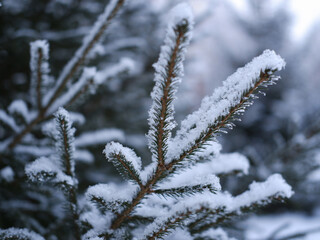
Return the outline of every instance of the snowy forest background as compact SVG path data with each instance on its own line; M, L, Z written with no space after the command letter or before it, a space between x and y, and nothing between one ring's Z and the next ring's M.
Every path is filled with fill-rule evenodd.
M220 185L234 196L243 193L253 181L262 182L274 173L280 173L294 191L294 196L283 201L275 201L265 206L251 209L214 226L214 232L196 236L197 239L239 239L258 240L302 239L315 240L320 238L320 76L319 72L320 56L317 49L320 42L320 25L317 21L298 41L292 33L295 22L294 14L289 7L289 1L247 0L245 9L239 9L231 1L211 0L195 0L190 2L194 15L193 37L185 57L184 76L175 101L175 118L178 124L189 114L198 109L204 96L209 95L230 75L267 49L273 49L286 60L286 67L278 73L281 77L278 83L266 90L267 95L259 97L246 111L233 130L219 136L223 154L238 152L250 162L249 172L243 164L231 174L220 174ZM80 46L99 15L103 12L109 0L57 0L49 1L27 0L2 0L0 10L0 203L0 229L23 228L42 235L46 239L72 239L66 222L64 196L52 186L32 182L26 177L25 167L36 159L56 154L52 140L52 126L45 123L36 127L12 148L8 145L12 137L35 115L30 109L38 104L34 92L30 91L32 75L30 68L30 43L40 39L47 40L50 45L49 56L50 72L47 77L47 91L54 88L53 76L58 76ZM154 85L154 69L151 65L158 61L161 46L165 38L169 10L182 1L161 1L127 0L117 17L113 19L106 34L90 53L89 67L95 66L99 71L99 87L90 89L71 104L62 105L68 110L75 129L75 152L78 200L80 206L86 206L87 188L96 184L114 182L114 189L120 188L122 180L112 162L107 160L102 152L106 144L115 141L131 148L143 159L152 159L147 140L149 111L152 104L150 94ZM165 239L194 239L179 230L166 236ZM87 73L79 78L88 78L93 70L87 68ZM64 118L64 110L54 116ZM48 115L44 120L50 122L53 117ZM75 87L76 81L66 86ZM43 48L43 42L34 46ZM126 239L119 232L119 239ZM142 162L143 167L150 162Z

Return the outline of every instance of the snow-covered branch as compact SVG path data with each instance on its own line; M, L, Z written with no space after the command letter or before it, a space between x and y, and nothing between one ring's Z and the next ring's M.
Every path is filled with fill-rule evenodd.
M218 134L225 131L224 129L233 128L233 122L237 116L242 114L248 106L252 105L252 100L256 98L256 93L263 87L275 84L279 77L273 75L274 72L280 70L285 67L285 62L280 56L276 55L274 51L266 50L260 56L255 58L249 63L242 68L240 68L224 82L222 87L216 89L212 96L204 98L199 109L182 121L181 126L176 135L172 140L171 148L168 151L168 167L174 170L176 164L195 157L197 152L201 151L207 143L215 139Z
M180 4L171 11L172 18L167 29L167 33L164 44L161 48L161 52L158 62L154 64L155 72L155 85L151 95L153 103L149 112L149 122L150 130L148 134L149 146L152 153L153 161L158 162L159 166L164 167L167 156L168 141L171 137L171 130L175 127L174 116L174 108L173 103L177 89L183 75L183 62L185 58L186 48L189 44L191 37L191 33L193 26L193 18L190 7L186 4Z
M126 179L132 180L132 181L136 183L142 188L144 188L140 177L141 165L141 159L134 152L134 151L128 148L124 147L120 144L118 143L112 142L108 144L107 144L104 150L104 153L108 161L112 162L122 176Z
M50 73L49 62L48 64L49 58L49 43L45 40L38 40L30 43L30 53L31 57L30 62L31 77L30 90L31 101L34 107L35 105L40 112L43 105L43 96L48 88L50 81L48 74Z

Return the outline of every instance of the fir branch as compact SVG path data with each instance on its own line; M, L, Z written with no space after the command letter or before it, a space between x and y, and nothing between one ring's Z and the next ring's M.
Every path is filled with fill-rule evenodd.
M152 153L153 161L157 162L161 168L165 168L165 162L168 145L168 140L171 136L171 131L174 127L175 123L173 121L174 108L173 103L177 89L177 85L181 82L181 78L183 74L183 63L185 56L186 48L191 40L191 31L193 27L193 18L182 18L174 24L168 26L165 44L162 46L160 56L158 62L154 65L155 71L155 85L151 94L153 101L152 107L149 112L149 122L150 130L148 135L149 141L149 147Z
M186 196L190 196L199 193L201 193L208 189L211 193L216 193L217 189L214 188L212 184L196 184L198 185L190 186L186 186L174 188L166 189L157 189L152 191L152 193L153 193L163 196L164 198L168 196L168 197L179 198Z
M56 136L57 146L61 159L62 165L64 166L64 170L65 174L73 178L75 177L74 170L75 166L74 160L74 156L73 158L75 148L74 145L74 140L73 133L74 135L74 130L75 129L71 128L71 123L69 119L69 115L68 114L64 109L60 108L58 112L55 115L56 124L58 132L58 135Z
M201 134L201 136L197 139L196 144L191 147L188 151L181 154L180 158L171 162L165 166L166 168L172 171L177 169L173 168L188 156L189 156L194 152L202 147L206 144L208 140L212 139L212 134L218 132L220 128L224 127L232 117L235 114L244 107L252 95L259 87L259 86L264 84L268 81L273 82L273 76L268 73L269 71L266 71L267 73L260 73L260 76L257 82L241 97L240 102L230 109L230 111L223 117L220 120L216 125L210 126L205 134ZM167 171L158 168L155 172L145 185L144 188L139 191L133 199L129 207L124 210L114 219L110 229L117 229L122 223L130 214L133 210L141 201L146 195L152 193L152 187L161 179L165 177L169 174Z
M30 43L30 52L31 58L30 63L31 77L30 92L31 98L36 98L32 103L36 105L39 112L42 110L43 106L42 98L43 92L43 88L47 86L49 81L48 76L49 71L50 73L48 59L49 61L49 46L47 40L38 40Z
M218 134L222 132L223 128L227 128L228 124L235 120L237 115L241 114L246 108L252 104L251 100L255 97L254 93L255 93L259 90L261 86L269 84L268 82L272 83L275 77L271 74L269 68L263 72L261 70L259 78L251 88L250 88L243 94L238 103L231 107L226 114L219 117L217 121L207 127L195 140L194 144L189 147L181 153L179 157L173 159L167 166L168 170L174 171L181 165L182 161L186 160L202 149L211 141L215 139Z
M64 167L64 173L72 179L73 179L73 184L69 186L69 187L65 193L68 199L70 212L73 220L74 233L77 240L81 240L81 236L79 224L79 213L77 199L77 181L75 177L75 166L74 153L75 149L74 144L74 130L71 126L71 122L68 114L65 109L60 108L56 114L55 114L58 133L56 141L57 141L57 146L60 153L61 160Z
M187 31L191 31L192 17L191 11L188 6L188 15L181 18L175 19L168 28L168 34L172 34L167 36L167 41L172 43L172 37L173 36L174 42L173 40L174 46L168 53L165 46L163 49L163 54L164 62L168 63L161 70L161 65L155 66L158 73L156 77L163 79L155 82L159 86L154 88L154 93L160 94L161 98L154 97L154 104L149 113L150 116L149 121L150 128L149 135L149 146L154 157L158 163L158 167L153 175L134 197L129 206L122 211L112 222L111 229L117 229L128 218L130 214L146 195L151 193L152 187L163 174L165 170L165 157L167 146L167 140L170 136L171 129L173 128L172 124L173 116L173 107L172 102L174 98L175 90L172 83L177 84L179 80L174 78L182 75L177 75L177 70L182 70L182 64L181 64L184 54L184 47L182 43L187 44L191 35L187 35ZM180 61L180 64L176 65L176 61ZM178 10L178 5L175 10ZM107 239L107 234L104 238Z
M234 120L235 116L241 114L247 106L251 105L251 100L255 98L254 93L260 90L260 87L274 84L274 82L279 78L273 75L276 70L280 70L285 64L283 60L277 55L273 51L267 50L260 56L256 58L250 63L243 68L238 70L233 76L229 77L226 84L223 88L218 90L217 100L214 99L210 106L215 106L221 101L228 104L223 109L219 109L219 113L214 121L208 121L212 123L196 137L191 136L192 139L196 138L191 146L188 142L186 150L182 147L183 152L171 161L165 165L165 168L160 168L159 165L142 189L136 194L132 201L130 206L122 211L113 221L111 225L111 229L115 229L119 228L123 221L130 215L133 210L141 201L146 195L151 193L153 188L158 182L174 172L178 167L182 165L184 160L191 156L204 147L225 127L230 126L230 122ZM208 120L211 116L206 111L208 107L205 105L202 110ZM187 140L192 131L188 131L194 126L192 124L188 130L187 128ZM244 77L245 84L238 82ZM197 119L197 116L192 119L193 120ZM259 73L255 72L259 69ZM225 97L226 101L222 101ZM180 135L186 137L182 134Z
M107 144L104 151L106 157L108 161L112 162L120 174L120 175L126 179L128 179L138 184L142 190L144 187L141 178L140 179L141 160L134 152L134 151L128 148L123 147L121 144L113 142L112 142L108 144Z

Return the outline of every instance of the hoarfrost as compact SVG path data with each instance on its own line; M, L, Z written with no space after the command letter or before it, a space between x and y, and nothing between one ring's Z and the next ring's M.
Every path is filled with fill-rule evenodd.
M193 17L189 5L185 4L179 4L171 12L172 17L168 25L167 32L164 44L161 48L160 56L157 62L153 66L155 70L155 85L151 94L151 97L153 101L149 114L149 118L148 120L150 128L148 135L148 145L152 153L152 160L155 162L162 158L166 159L166 150L161 153L164 156L158 156L159 152L157 149L159 144L164 145L160 148L167 149L166 143L166 139L170 139L171 135L171 131L176 125L174 118L174 106L172 101L176 98L175 95L184 73L183 62L185 58L186 48L188 46L191 39L191 31L193 27ZM159 137L163 141L162 143L158 142L158 138L157 135L163 135Z
M205 132L208 127L216 123L220 117L228 114L230 109L238 104L243 96L243 94L255 85L259 79L260 73L269 70L280 70L285 67L285 63L283 59L273 51L269 50L265 50L262 54L254 59L243 67L238 69L235 73L230 76L223 82L223 86L216 89L212 95L212 96L204 98L199 109L193 113L186 117L186 119L182 121L180 130L178 130L176 136L172 141L176 144L168 149L168 158L172 160L178 157L183 152L190 148L192 145L201 134ZM271 79L270 83L275 80L277 79Z

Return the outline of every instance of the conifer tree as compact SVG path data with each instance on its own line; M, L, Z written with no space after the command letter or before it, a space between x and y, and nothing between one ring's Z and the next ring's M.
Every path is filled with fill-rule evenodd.
M92 137L75 137L70 113L60 107L66 107L93 84L99 84L104 74L92 68L83 69L79 80L73 80L74 75L86 61L92 48L102 35L105 29L124 1L120 0L112 0L80 48L63 70L56 82L51 85L48 64L48 44L44 41L38 41L32 45L32 92L36 93L32 103L36 110L31 119L20 127L12 116L3 111L0 116L3 123L9 126L16 134L2 143L2 150L5 155L7 148L17 151L19 144L36 138L26 139L32 128L44 120L48 120L42 131L51 137L55 144L55 150L51 150L25 166L25 172L29 180L40 183L46 182L51 183L51 191L56 194L61 193L65 196L56 200L66 203L65 214L59 213L54 222L62 222L67 218L73 229L65 233L51 231L52 225L42 231L46 236L79 239L179 239L183 236L190 239L211 239L227 237L220 224L253 208L267 204L274 200L282 200L294 194L291 188L279 174L270 175L264 182L253 182L246 191L236 197L221 189L219 176L226 174L247 173L249 165L247 159L239 153L227 154L220 153L222 147L215 138L220 134L232 129L234 124L264 88L274 84L280 78L274 74L285 67L285 61L273 51L267 50L230 76L212 95L204 98L199 109L187 116L174 136L172 132L176 126L174 112L174 101L184 73L183 64L187 47L190 43L194 21L190 6L184 3L178 5L172 10L165 39L155 69L155 85L151 94L152 101L149 118L148 146L152 156L147 166L142 166L141 158L131 149L113 141L107 143L103 152L107 160L111 162L124 179L124 183L102 183L89 187L85 194L85 202L79 195L77 175L75 169L77 148L93 143L83 143L89 140L96 142ZM26 229L8 228L0 231L0 236L6 239L43 239L38 234ZM11 107L13 114L15 109L27 109L24 107ZM21 117L25 116L24 111L19 111ZM50 121L52 113L55 119ZM48 199L56 197L47 195Z

